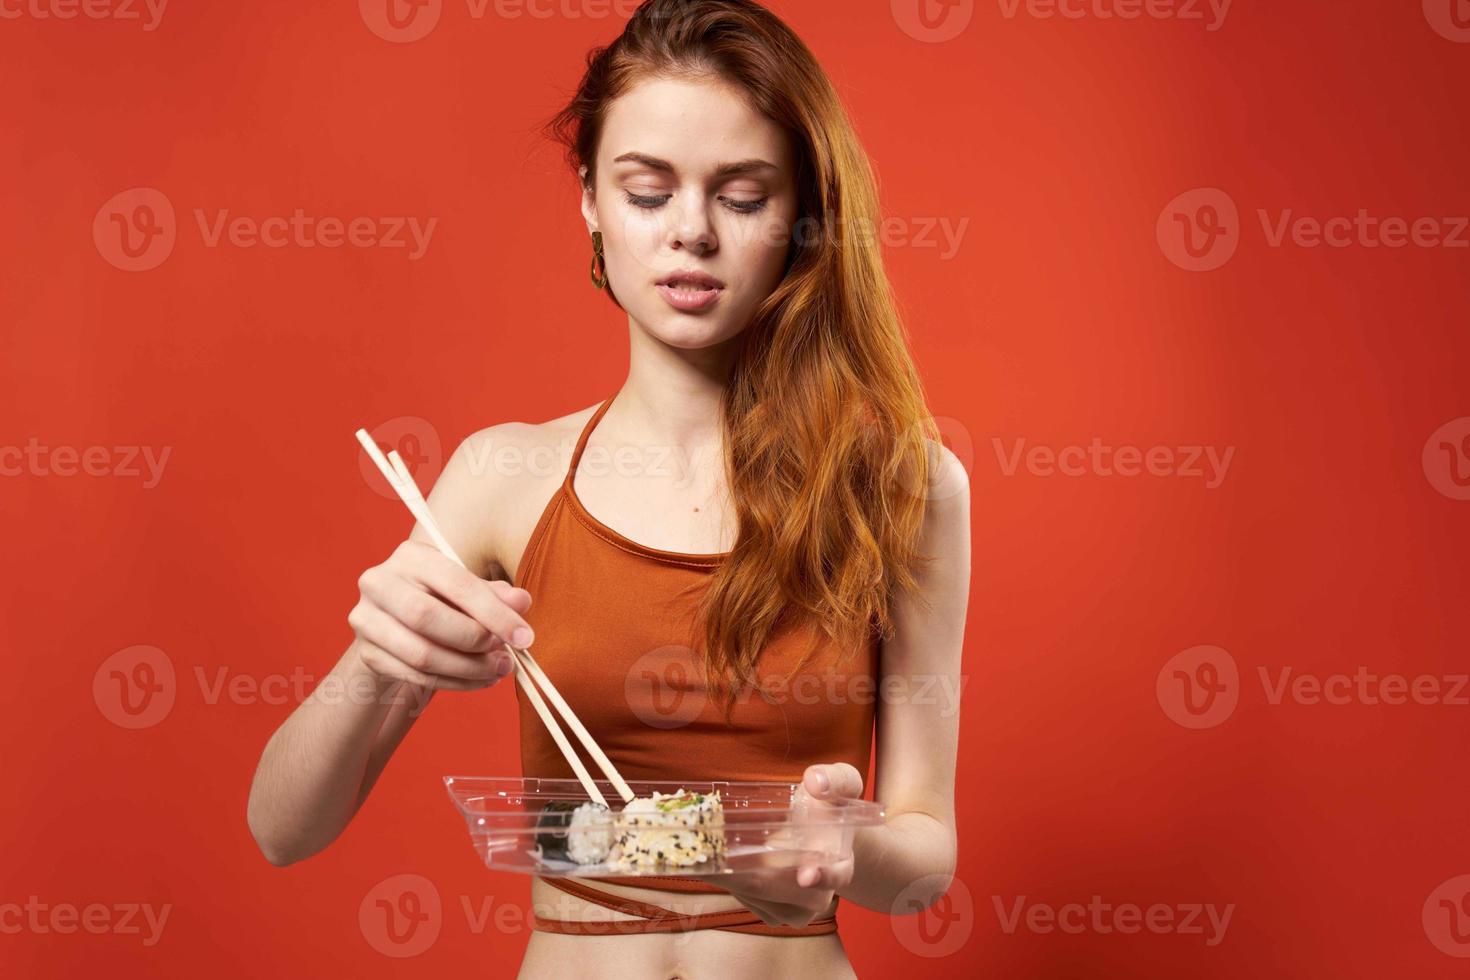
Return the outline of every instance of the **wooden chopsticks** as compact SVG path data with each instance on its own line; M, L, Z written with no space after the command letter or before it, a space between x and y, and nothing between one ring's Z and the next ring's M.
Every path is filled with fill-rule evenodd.
M595 802L608 806L606 800L542 698L542 691L557 709L625 803L634 798L633 792L554 686L528 649L519 649L505 641L512 654L515 677L589 796ZM386 457L364 429L358 429L356 436L385 479L428 534L439 551L462 567L467 567L455 552L437 524L413 477L396 451L390 451Z

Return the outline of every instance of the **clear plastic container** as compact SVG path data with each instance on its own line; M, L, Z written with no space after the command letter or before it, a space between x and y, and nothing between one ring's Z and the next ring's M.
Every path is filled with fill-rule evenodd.
M582 865L559 853L558 837L566 839L565 825L545 810L549 802L584 804L591 799L576 779L447 776L443 778L450 798L466 821L474 848L490 869L549 877L572 876L604 877L693 876L732 874L748 870L798 866L805 860L816 858L829 861L851 855L854 831L860 827L882 825L885 811L880 803L851 799L815 802L795 797L798 784L781 782L691 781L628 781L628 786L639 799L683 790L705 794L719 793L723 812L723 854L688 867L661 863L644 871L617 870L605 860ZM611 806L613 822L624 805L609 782L596 782Z

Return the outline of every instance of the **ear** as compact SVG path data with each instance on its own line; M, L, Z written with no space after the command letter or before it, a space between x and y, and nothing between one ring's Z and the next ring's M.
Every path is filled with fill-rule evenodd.
M584 165L579 168L578 175L582 189L581 202L581 211L587 226L588 235L598 230L598 220L594 190L587 180L588 167Z

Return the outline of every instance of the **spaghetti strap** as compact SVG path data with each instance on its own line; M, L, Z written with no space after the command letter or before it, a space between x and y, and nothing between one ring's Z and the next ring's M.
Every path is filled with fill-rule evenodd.
M569 489L572 485L579 462L584 452L592 431L603 417L615 396L611 396L602 402L582 429L573 451L563 485Z

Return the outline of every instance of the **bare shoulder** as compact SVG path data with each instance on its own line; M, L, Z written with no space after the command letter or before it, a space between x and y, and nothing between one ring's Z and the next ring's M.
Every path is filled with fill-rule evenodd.
M929 452L930 462L928 501L934 505L928 509L932 518L940 521L953 520L960 513L967 515L970 490L969 474L964 464L956 454L941 442L930 439L926 441Z
M918 550L930 558L918 575L926 591L967 589L971 549L970 478L965 465L955 453L939 442L928 440L930 456L929 486L925 501L925 511Z
M539 516L565 477L577 437L598 406L593 406L540 422L510 421L481 428L465 438L454 451L430 498L441 524L446 524L440 503L476 560L471 567L486 578L512 580ZM444 532L455 540L448 526Z

